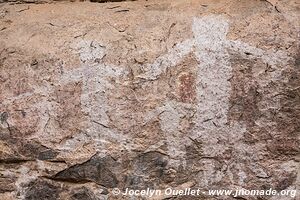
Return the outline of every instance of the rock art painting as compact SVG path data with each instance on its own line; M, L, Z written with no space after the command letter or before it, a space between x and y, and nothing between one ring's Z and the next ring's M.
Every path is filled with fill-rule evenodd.
M0 199L9 200L61 200L148 199L208 199L287 200L299 198L299 134L300 126L299 16L299 4L294 0L278 1L168 1L139 1L54 2L31 1L3 1L0 6ZM252 190L277 192L271 195L260 195L246 194ZM222 190L233 191L229 194L215 194Z

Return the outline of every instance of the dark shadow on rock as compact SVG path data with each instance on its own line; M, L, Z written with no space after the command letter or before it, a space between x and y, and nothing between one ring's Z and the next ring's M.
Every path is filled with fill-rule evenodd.
M31 182L27 185L28 188L25 195L25 200L55 200L59 199L60 188L59 187L54 185L47 181L39 179L36 180Z
M134 189L153 188L157 185L153 185L155 184L159 184L161 182L167 182L168 176L166 172L167 171L168 157L168 156L158 152L153 151L151 152L143 153L134 158L132 162L132 173L124 177L124 181L127 187Z
M114 167L117 163L113 158L109 156L102 158L95 156L94 155L91 159L81 164L78 164L70 167L58 173L52 177L52 179L57 180L71 182L79 183L90 182L94 182L105 187L112 188L116 187L118 183L116 176L110 169Z
M35 141L24 140L19 138L11 138L7 139L1 139L2 143L1 142L0 147L2 146L10 150L5 152L0 152L0 162L5 163L15 163L27 161L33 161L37 159L40 160L44 160L51 161L56 158L56 157L59 153L59 152L53 149L47 147Z
M78 190L74 191L71 197L71 200L97 200L97 198L94 193L85 187L81 187L83 188L79 188Z

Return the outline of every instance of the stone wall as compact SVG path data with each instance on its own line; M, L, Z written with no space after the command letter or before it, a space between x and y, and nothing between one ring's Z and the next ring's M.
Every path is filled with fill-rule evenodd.
M117 187L123 192L126 188L133 189L198 188L202 191L213 189L235 189L239 188L266 190L270 188L278 190L299 189L300 72L299 29L299 4L294 0L277 1L243 0L223 1L189 0L163 1L154 0L148 1L102 3L76 2L63 2L52 4L1 4L0 13L0 199L52 200L85 199L250 199L294 199L298 197L212 196L204 193L199 196L166 196L144 197L114 196L112 190Z

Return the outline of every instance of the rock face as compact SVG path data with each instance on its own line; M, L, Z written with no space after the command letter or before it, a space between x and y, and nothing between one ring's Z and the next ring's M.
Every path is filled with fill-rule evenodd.
M260 190L272 188L278 190L299 189L299 166L300 94L299 5L296 0L272 1L244 1L234 0L229 2L213 0L163 1L148 1L118 2L97 4L88 2L44 4L0 4L0 199L50 200L63 199L77 200L122 199L151 199L146 197L113 196L112 189L119 188L122 192L127 188L132 189L199 188L204 191L212 189L233 189L240 188ZM211 196L204 194L200 196L157 196L152 199L294 199L298 197L280 196L267 197L247 196L233 198L229 196Z

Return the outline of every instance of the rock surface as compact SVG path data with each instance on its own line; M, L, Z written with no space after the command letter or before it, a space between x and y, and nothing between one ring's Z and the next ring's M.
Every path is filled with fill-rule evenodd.
M215 189L299 189L299 174L300 90L300 53L299 4L296 0L270 1L259 1L234 0L229 2L213 0L144 1L103 3L77 2L62 2L50 4L0 4L0 199L8 200L19 199L31 200L80 199L94 200L105 199L130 199L123 196L112 196L112 188L153 189L194 187L204 190ZM204 195L200 197L177 197L176 199L235 199L229 196L212 196ZM296 199L289 197L275 196L262 199ZM176 197L164 196L155 199L174 199ZM260 199L257 197L239 197L239 199Z

